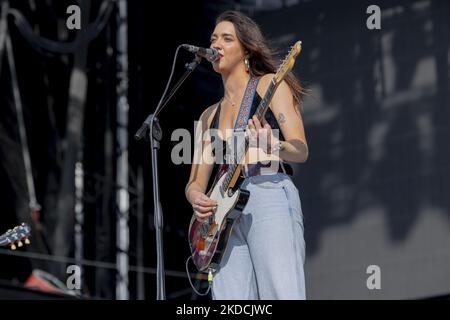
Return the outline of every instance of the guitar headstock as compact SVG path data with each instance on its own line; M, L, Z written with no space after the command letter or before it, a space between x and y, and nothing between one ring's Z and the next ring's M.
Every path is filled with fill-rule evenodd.
M302 47L301 45L302 43L301 41L297 41L291 48L289 52L281 64L277 72L274 77L274 80L277 84L281 82L287 73L292 70L293 66L294 66L296 57L298 56L301 51Z
M14 228L9 230L5 233L0 236L0 246L6 246L10 245L11 249L14 250L18 247L22 247L23 245L23 241L22 243L23 240L25 244L29 244L30 242L29 238L31 233L31 229L29 225L25 223L20 224L22 225L17 226Z

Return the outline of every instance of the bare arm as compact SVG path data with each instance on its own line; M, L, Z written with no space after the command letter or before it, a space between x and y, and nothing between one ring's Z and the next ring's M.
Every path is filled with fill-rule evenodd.
M215 109L213 105L202 113L195 129L194 154L191 170L190 177L185 189L185 194L187 199L191 204L198 219L200 220L210 215L215 202L205 195L206 190L212 171L214 164L214 159L211 150L211 141L203 138L209 127L213 113Z
M299 110L294 104L293 96L289 87L284 80L279 86L272 99L270 107L276 117L282 133L286 141L282 142L282 149L279 153L279 157L287 161L296 162L305 162L308 157L308 148L304 130L303 120ZM273 74L269 74L262 77L257 90L263 97L273 77Z

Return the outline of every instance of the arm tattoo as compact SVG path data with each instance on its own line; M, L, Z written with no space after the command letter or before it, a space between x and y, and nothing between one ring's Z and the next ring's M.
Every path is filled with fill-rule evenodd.
M278 118L278 120L277 118L279 124L281 125L285 123L286 122L286 118L284 114L283 113L279 113Z

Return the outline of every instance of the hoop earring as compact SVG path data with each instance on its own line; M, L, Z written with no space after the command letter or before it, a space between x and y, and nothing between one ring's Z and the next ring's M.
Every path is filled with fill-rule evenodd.
M248 58L245 58L244 61L246 72L249 73L250 71L249 61Z

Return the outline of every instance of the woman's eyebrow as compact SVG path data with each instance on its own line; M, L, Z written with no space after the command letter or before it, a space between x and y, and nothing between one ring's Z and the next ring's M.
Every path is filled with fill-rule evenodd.
M233 37L233 34L224 32L225 33L220 34L224 37L225 36L229 36ZM217 37L217 33L216 35L215 33L211 35L211 38L216 37Z

